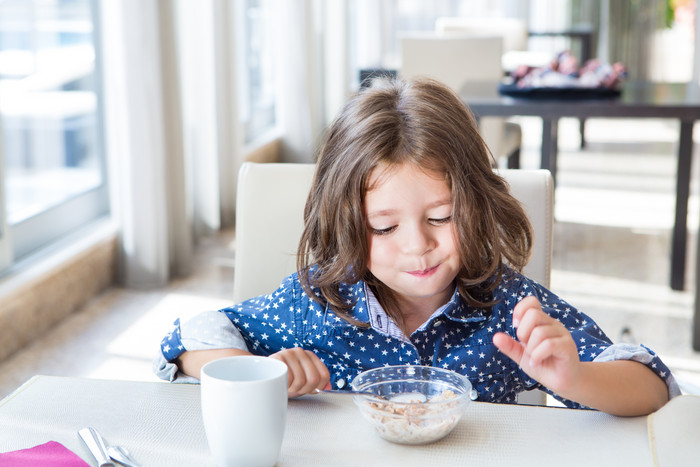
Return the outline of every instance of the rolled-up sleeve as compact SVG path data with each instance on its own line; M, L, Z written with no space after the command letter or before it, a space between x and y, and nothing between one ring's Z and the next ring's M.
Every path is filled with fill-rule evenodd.
M611 345L599 354L593 361L598 362L621 360L629 360L638 362L644 364L660 377L666 383L669 393L669 399L681 394L680 388L671 371L660 359L653 351L642 345L638 345L623 343Z
M174 361L185 351L208 350L229 348L249 350L240 332L225 314L219 311L206 311L185 322L175 321L173 331L167 334L161 342L161 353L154 359L153 370L159 378L174 382L197 382L196 378L187 376L180 372Z
M296 274L285 279L277 290L271 294L252 298L231 307L216 311L204 312L187 321L175 320L174 329L162 339L160 349L153 363L153 371L159 378L174 382L197 382L197 380L181 373L174 362L184 351L223 349L238 349L245 350L254 354L266 356L286 348L302 346L296 335L296 311L306 308L294 299L302 295Z

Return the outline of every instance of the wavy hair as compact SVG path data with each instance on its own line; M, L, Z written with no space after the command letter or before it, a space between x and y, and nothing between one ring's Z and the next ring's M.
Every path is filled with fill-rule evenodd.
M511 195L506 181L493 171L493 159L478 131L476 120L458 95L441 83L430 79L398 80L378 78L351 98L328 129L317 158L317 165L304 213L304 227L298 250L297 267L303 288L309 296L321 302L325 300L340 317L354 324L361 324L350 315L351 306L344 302L339 285L364 280L372 289L389 316L401 325L403 320L393 291L374 277L368 269L369 245L364 200L371 174L376 169L389 169L406 163L443 174L452 194L454 228L462 265L455 280L459 293L471 305L485 309L493 305L492 293L500 282L504 263L519 271L529 260L532 242L532 227L519 202Z

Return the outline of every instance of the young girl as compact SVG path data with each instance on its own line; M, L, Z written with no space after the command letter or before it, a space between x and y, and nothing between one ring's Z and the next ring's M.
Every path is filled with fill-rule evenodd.
M275 292L216 312L207 312L180 324L163 339L155 370L163 378L173 381L199 377L201 366L215 358L252 353L278 359L289 365L288 392L291 398L323 388L347 389L352 378L360 372L377 366L411 364L448 368L469 377L481 401L515 402L516 393L540 387L572 407L589 407L621 415L644 415L657 409L679 391L668 368L647 348L620 344L614 345L591 319L519 272L529 259L532 237L531 226L519 203L509 193L507 184L492 168L492 159L478 132L475 120L456 93L431 80L399 81L377 80L352 98L327 132L304 213L305 224L299 247L298 272L288 277Z

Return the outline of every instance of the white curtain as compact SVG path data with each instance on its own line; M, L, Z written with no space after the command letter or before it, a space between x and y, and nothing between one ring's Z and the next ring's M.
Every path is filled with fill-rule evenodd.
M127 287L150 288L164 286L171 277L189 274L191 267L195 225L201 226L199 232L219 229L219 208L215 162L218 158L215 131L206 133L202 127L211 121L203 107L212 103L211 93L206 82L210 77L206 72L211 63L211 57L203 57L197 65L204 68L199 82L191 76L181 76L182 63L177 39L177 4L173 2L125 0L119 2L103 1L104 30L106 133L110 164L113 210L120 226L119 280ZM181 97L182 81L198 90L201 102L192 99L192 94ZM211 4L198 1L199 6Z
M279 115L284 132L282 139L282 160L286 162L311 162L325 124L323 105L323 72L322 51L323 44L321 10L317 3L312 0L281 0L279 12L280 36L282 40L278 41L280 62L279 72L281 89L279 95L280 106Z
M234 21L235 5L228 0L119 0L102 0L106 124L113 211L120 226L119 280L124 286L136 288L162 287L173 277L187 275L191 270L193 250L198 238L212 234L233 222L238 168L244 159L241 126L237 119ZM321 3L315 0L280 0L280 83L279 104L282 133L283 161L310 162L324 127Z

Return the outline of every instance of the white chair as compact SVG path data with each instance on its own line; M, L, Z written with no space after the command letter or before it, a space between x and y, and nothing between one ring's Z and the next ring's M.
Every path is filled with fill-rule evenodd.
M296 253L303 226L303 211L315 168L315 164L275 163L264 164L245 162L239 172L236 207L235 263L233 295L234 303L274 291L285 277L296 270ZM532 224L534 232L533 256L523 272L546 287L550 285L553 226L553 184L551 174L545 170L502 170L498 172L510 183L511 192L522 204ZM538 391L519 395L519 403L540 404L544 403L544 394Z
M539 67L543 66L551 61L551 54L546 52L527 51L529 32L526 22L520 19L492 17L488 18L478 17L441 17L436 20L435 31L440 35L458 35L462 34L492 36L501 36L503 40L503 52L501 58L502 68L507 72L511 72L520 65Z
M276 163L265 164L245 162L239 171L236 211L235 264L233 300L237 302L274 291L285 277L296 270L296 252L303 225L303 211L316 164ZM534 232L533 256L523 272L548 288L550 283L552 247L553 197L551 175L547 170L504 170L498 171L510 184L512 194L521 202L533 226Z
M501 35L438 35L434 33L412 33L400 37L401 53L401 65L399 73L402 78L409 78L420 76L427 76L442 82L458 92L467 82L490 81L498 82L503 76L501 61L503 42ZM488 147L496 158L507 157L509 168L519 168L519 158L523 132L518 124L507 121L500 117L486 117L479 120L480 131Z

